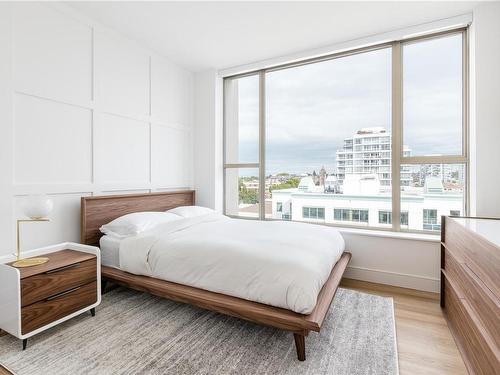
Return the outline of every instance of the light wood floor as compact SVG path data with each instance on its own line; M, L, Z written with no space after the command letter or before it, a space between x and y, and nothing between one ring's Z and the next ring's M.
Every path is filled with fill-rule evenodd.
M385 296L393 297L394 301L398 348L400 375L418 375L422 374L429 375L439 374L462 375L468 374L467 370L445 320L439 304L438 294L423 292L354 280L344 279L341 284L343 287L355 289L362 292Z
M353 280L343 279L341 286L364 292L384 296L394 297L394 301L400 371L400 375L449 375L464 375L468 374L455 343L452 337L440 308L437 294L422 292ZM11 374L0 366L0 375L9 375Z

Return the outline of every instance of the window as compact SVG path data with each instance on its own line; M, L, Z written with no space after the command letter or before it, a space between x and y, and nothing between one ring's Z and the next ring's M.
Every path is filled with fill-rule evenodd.
M423 216L424 224L437 224L437 210L433 209L424 209L423 212Z
M282 220L292 220L292 215L293 211L292 208L292 204L290 201L288 204L288 212L283 212L282 215Z
M258 218L259 216L259 203L260 199L259 190L259 184L258 169L248 169L244 168L240 169L236 168L226 169L225 196L225 211L227 215Z
M379 223L382 224L391 224L392 222L392 216L390 211L379 211Z
M325 212L324 208L308 207L303 207L302 210L302 215L304 219L324 219L325 217Z
M407 149L402 151L400 174L400 209L413 212L416 217L421 204L424 219L421 227L416 221L408 228L416 230L440 231L440 215L446 215L450 210L465 211L466 201L466 173L468 156L466 150L466 119L463 114L467 104L463 102L465 73L463 55L464 33L451 33L442 36L402 43L403 103L402 136ZM421 203L417 204L416 195Z
M355 225L413 231L439 231L441 215L467 214L468 130L467 73L467 29L458 29L437 34L405 40L266 69L224 78L224 132L225 212L231 215L267 219L314 221L321 219L327 223ZM303 207L293 215L291 209L293 204ZM333 209L333 216L324 214Z
M226 142L225 153L225 162L229 164L255 163L259 162L259 75L253 75L236 79L226 80L224 89L225 97L225 112L226 124L224 134Z
M408 217L408 212L401 212L401 217L400 215L401 226L406 226L406 228L409 224Z
M423 212L423 225L424 229L429 230L440 230L440 224L438 224L437 214L437 210L435 209L424 209Z
M348 56L266 73L265 90L266 94L265 175L270 179L281 179L280 200L287 191L290 199L313 199L310 194L320 194L323 206L340 207L345 206L345 196L355 196L359 199L379 195L387 207L391 207L390 161L391 131L391 49L387 47ZM358 95L345 96L356 86L363 86ZM382 156L380 149L382 144L388 147L389 156ZM276 202L277 189L272 188L270 199ZM265 212L268 216L279 218L279 212ZM381 161L385 159L388 170L384 170ZM353 223L365 223L357 219ZM379 224L374 220L374 227ZM303 206L316 204L312 202ZM332 221L330 216L327 221Z
M224 173L225 177L224 192L225 197L224 202L225 206L224 210L227 215L234 216L260 218L260 198L259 143L259 75L252 75L243 78L224 80L224 109L225 123L224 130L225 148L224 152L225 166Z
M447 155L463 155L462 99L462 78L463 74L462 59L462 34L452 34L448 36L407 43L403 43L403 132L404 144L411 145L412 156Z
M424 220L421 225L417 223L421 220L415 220L409 227L415 229L433 231L439 231L440 227L441 215L447 215L451 212L462 212L464 208L466 181L465 170L465 164L406 164L401 166L401 210L413 212L415 218L423 214ZM430 221L430 212L434 212L435 222L426 221L426 217ZM419 215L420 209L424 213ZM407 180L403 185L403 179Z
M390 211L379 211L379 224L392 224L392 212ZM401 212L400 220L401 222L401 226L408 226L408 213L406 210L405 212Z
M358 209L334 209L334 220L339 221L345 221L361 223L368 223L368 219L369 215L368 210Z

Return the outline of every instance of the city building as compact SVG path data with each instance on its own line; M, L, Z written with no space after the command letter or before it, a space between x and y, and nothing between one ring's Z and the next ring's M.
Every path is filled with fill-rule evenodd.
M380 182L376 174L366 174L364 175L347 175L344 181L344 192L340 194L325 193L323 189L313 184L311 177L303 178L298 188L294 189L274 190L272 196L272 218L277 219L323 223L355 225L370 227L381 227L390 228L392 223L392 209L391 194L380 190ZM441 180L437 177L428 176L423 187L414 187L401 192L401 228L412 230L440 230L440 215L460 215L463 211L463 192L460 190L446 191Z
M353 137L345 138L342 149L336 151L336 163L338 183L342 186L347 175L352 174L362 175L371 174L376 174L380 182L380 186L382 190L387 189L391 186L391 157L392 153L391 148L391 133L387 132L385 128L381 127L360 128ZM401 173L401 186L409 186L412 179L411 175L407 169L402 168ZM403 145L403 156L411 156L411 149Z

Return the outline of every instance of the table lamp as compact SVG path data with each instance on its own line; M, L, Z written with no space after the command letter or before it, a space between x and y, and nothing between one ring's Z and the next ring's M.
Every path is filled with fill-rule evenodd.
M21 243L20 240L20 224L26 222L45 222L49 221L48 217L53 207L53 201L45 195L32 195L34 196L29 196L24 206L24 214L30 219L17 219L17 250L16 255L17 259L13 264L14 267L28 267L43 264L47 262L50 259L46 257L38 257L22 259L20 252Z

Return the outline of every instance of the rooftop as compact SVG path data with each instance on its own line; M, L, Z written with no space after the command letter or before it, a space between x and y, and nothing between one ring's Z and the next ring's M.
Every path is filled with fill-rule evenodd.
M337 194L325 192L321 192L301 191L296 188L291 188L289 189L273 190L272 195L285 195L287 194L294 197L305 197L331 199L344 199L348 200L352 199L361 200L392 200L391 193L365 194ZM415 190L406 194L403 190L401 193L401 199L404 201L409 201L422 200L426 198L436 198L448 200L463 200L463 195L459 193L451 193L447 192L437 193L425 193L423 189L418 194Z
M386 129L383 127L366 127L368 128L363 128L357 131L358 136L359 135L372 134L381 134L386 133Z

